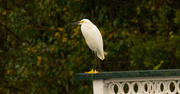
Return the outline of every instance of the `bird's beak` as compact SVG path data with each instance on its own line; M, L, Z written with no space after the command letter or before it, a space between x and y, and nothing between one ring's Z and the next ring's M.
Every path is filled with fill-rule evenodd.
M78 24L79 26L82 22L83 24L83 21L77 21L79 22L74 22L69 24L69 25L74 24Z
M70 23L69 25L74 24L81 24L78 22L72 22L74 23Z

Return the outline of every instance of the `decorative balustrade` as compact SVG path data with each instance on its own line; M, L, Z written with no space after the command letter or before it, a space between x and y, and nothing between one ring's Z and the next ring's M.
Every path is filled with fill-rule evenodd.
M90 74L84 73L77 73L76 75L76 79L79 80L93 80L93 88L94 94L180 94L180 69L172 69L170 70L149 70L133 71L129 71L111 72L103 72Z

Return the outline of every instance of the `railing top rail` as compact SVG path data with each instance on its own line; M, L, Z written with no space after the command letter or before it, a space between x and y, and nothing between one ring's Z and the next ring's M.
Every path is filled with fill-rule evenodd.
M90 80L105 79L120 78L130 78L145 77L161 77L176 76L180 76L180 69L167 69L163 70L147 70L131 71L119 71L107 72L91 73L92 74L88 73L78 73L75 75L77 80Z

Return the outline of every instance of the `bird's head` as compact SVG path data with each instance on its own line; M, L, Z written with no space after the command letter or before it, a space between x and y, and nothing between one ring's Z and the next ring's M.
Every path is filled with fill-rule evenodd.
M73 24L84 25L91 25L93 23L88 19L82 19L82 20L77 22L71 23L69 24Z

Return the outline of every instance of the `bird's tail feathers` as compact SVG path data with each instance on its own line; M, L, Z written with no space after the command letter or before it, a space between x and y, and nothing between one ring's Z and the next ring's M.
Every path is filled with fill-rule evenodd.
M104 51L104 55L107 56L108 53Z

